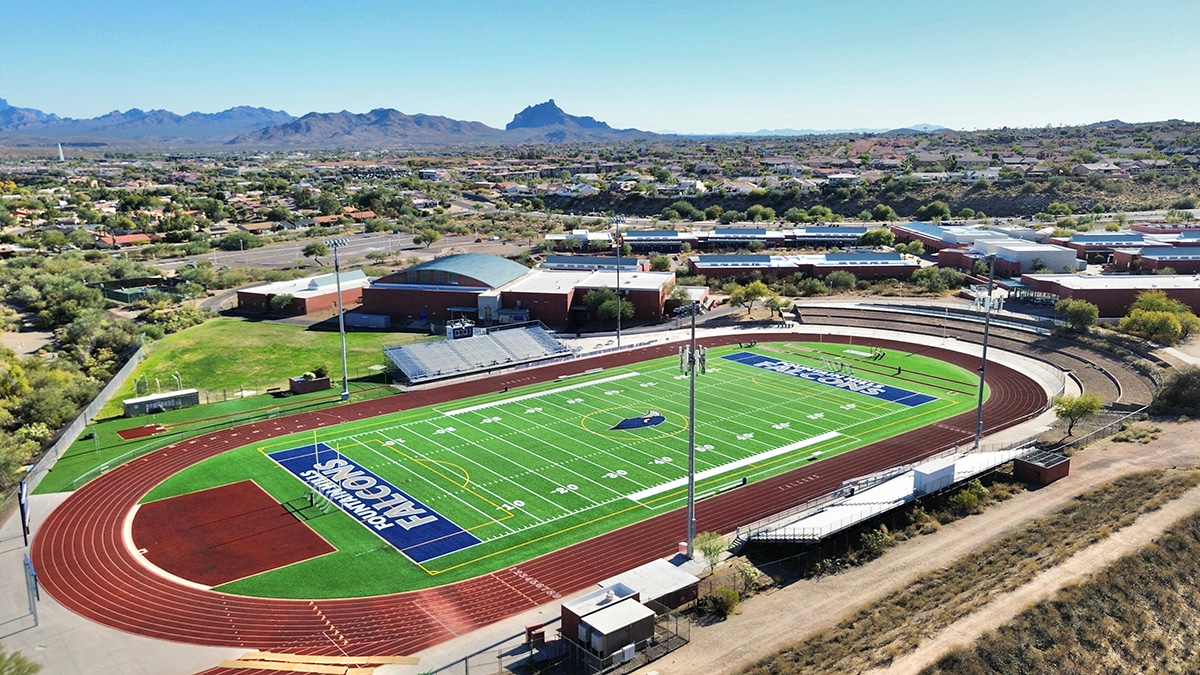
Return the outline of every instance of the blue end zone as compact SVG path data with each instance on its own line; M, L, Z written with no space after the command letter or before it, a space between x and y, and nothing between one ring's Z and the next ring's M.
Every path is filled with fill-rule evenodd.
M838 373L833 373L820 369L748 352L739 352L722 357L731 361L807 380L911 407L918 406L938 399L933 396L917 393L891 386Z
M377 475L323 443L267 453L266 455L342 510L414 561L419 563L478 544L481 540L405 493Z

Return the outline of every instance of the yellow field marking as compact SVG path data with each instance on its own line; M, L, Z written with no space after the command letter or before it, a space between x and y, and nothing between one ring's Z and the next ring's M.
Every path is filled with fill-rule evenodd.
M433 471L435 470L430 467L426 466L426 462L440 464L455 468L462 473L464 477L464 483L459 483L455 482L455 484L462 488L467 488L470 481L470 474L465 468L455 463L442 460L412 458L412 460ZM451 478L447 477L447 480L454 482Z
M511 518L515 516L512 512L502 508L502 505L496 503L489 498L473 490L465 484L460 484L450 477L433 467L426 464L426 462L432 462L447 463L436 460L419 459L410 455L397 446L383 446L390 449L411 461L442 477L449 482L461 488L478 499L504 512L504 518L493 518L493 522L497 522ZM492 523L485 523L476 527L481 527ZM377 441L382 445L384 441ZM465 472L462 468L457 467Z
M688 421L682 414L667 410L665 413L659 412L665 418L668 414L681 418L682 428L669 433L662 433L656 436L632 436L621 434L608 434L588 428L586 424L587 420L594 415L624 408L623 406L619 406L601 410L596 410L581 417L580 421L580 425L584 430L602 437L616 439L633 442L634 441L641 441L656 440L664 438L668 438L680 434L688 428ZM604 431L609 431L612 429L607 429Z
M420 563L416 563L425 572L433 576L451 571L467 565L474 564L479 561L522 548L549 538L620 515L633 509L642 508L639 503L634 505L566 528L558 530L525 542L489 553L441 570L430 570Z

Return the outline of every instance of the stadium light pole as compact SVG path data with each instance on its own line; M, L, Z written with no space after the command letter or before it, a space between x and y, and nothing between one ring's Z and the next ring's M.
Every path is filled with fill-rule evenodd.
M695 386L697 369L703 362L698 363L695 332L696 324L697 302L693 300L691 306L691 330L690 343L686 357L686 367L689 373L689 411L687 503L687 555L690 560L694 554L694 540L696 536L695 494Z
M979 369L979 383L976 416L976 428L973 449L979 449L983 433L983 425L982 410L987 358L987 352L990 329L994 278L995 254L991 254L989 258L989 269L987 291L987 298L985 306L985 317L981 363Z
M325 241L326 245L333 249L335 261L335 281L337 296L337 304L339 329L341 345L342 373L342 384L341 401L349 400L347 358L343 311L343 301L340 280L340 262L337 250L349 244L348 239L344 238L338 238Z
M622 310L620 276L622 247L620 233L620 223L625 219L619 216L615 216L609 220L614 226L614 230L616 237L616 297L617 313L616 322L616 346L619 350L621 346L621 319Z

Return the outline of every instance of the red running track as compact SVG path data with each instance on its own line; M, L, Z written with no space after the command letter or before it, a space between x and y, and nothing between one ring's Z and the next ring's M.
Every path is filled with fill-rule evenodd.
M660 515L498 572L442 587L377 597L310 601L243 597L185 587L154 575L136 561L123 544L122 527L128 513L150 489L182 469L226 450L290 433L409 409L580 372L583 367L613 367L677 353L678 342L588 360L571 362L253 423L180 442L114 469L84 486L50 514L33 539L33 560L46 590L71 611L110 627L150 637L197 644L307 653L410 654L496 621L556 599L648 561L673 554L686 528L683 509ZM699 502L697 517L701 531L731 531L737 526L786 509L836 488L844 480L926 457L972 437L976 419L971 412ZM1042 410L1047 400L1042 388L1023 374L993 362L987 370L991 394L984 406L985 429L991 432L1016 423ZM919 352L975 371L977 357L895 341L858 339L858 345ZM753 334L756 340L797 340L795 333ZM739 342L737 335L704 339L701 344L712 346ZM848 339L825 335L825 341L844 342Z

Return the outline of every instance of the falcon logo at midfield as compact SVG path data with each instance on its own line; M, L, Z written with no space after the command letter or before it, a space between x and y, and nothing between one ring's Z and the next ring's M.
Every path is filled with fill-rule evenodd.
M651 410L641 416L623 419L618 424L611 428L611 430L619 430L636 429L658 425L665 421L665 417L658 412Z

